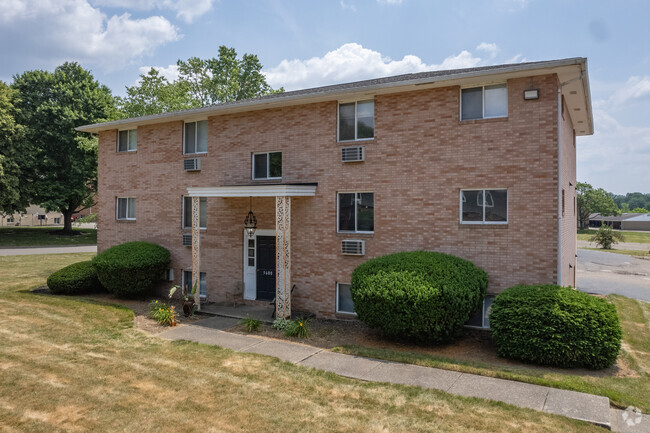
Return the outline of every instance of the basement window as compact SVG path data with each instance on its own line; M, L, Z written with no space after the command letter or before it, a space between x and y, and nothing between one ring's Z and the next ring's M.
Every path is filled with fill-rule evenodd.
M489 317L491 312L491 308L494 301L495 295L487 295L484 299L480 308L471 315L468 321L464 326L479 328L489 329L490 327Z

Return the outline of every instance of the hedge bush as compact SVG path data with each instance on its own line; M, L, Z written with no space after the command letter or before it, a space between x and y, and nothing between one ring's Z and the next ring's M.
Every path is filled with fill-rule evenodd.
M582 367L597 369L608 367L615 363L621 344L622 333L615 306L604 300L570 288L553 285L520 285L509 288L495 297L490 316L491 333L500 356L537 364L564 367Z
M55 272L48 277L47 281L47 285L53 293L58 294L73 295L98 291L103 288L98 279L97 273L91 261L83 261L65 267Z
M126 297L141 296L150 291L155 283L160 280L160 276L170 263L170 254L168 250L156 244L144 242L128 242L108 249L97 255L92 261L102 285L113 294Z
M416 251L397 253L372 259L357 267L352 274L350 290L358 318L372 328L379 329L388 337L406 339L429 343L437 343L450 340L481 304L486 292L488 281L486 273L471 262L454 256L435 252Z

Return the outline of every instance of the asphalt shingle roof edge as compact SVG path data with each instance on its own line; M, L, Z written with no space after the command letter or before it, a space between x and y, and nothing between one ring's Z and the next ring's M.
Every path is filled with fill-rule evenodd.
M268 95L247 99L216 104L195 108L105 122L80 126L75 130L93 132L98 129L114 129L120 126L135 122L159 121L169 118L170 121L178 117L215 112L231 108L248 108L253 109L257 106L273 102L292 101L327 95L333 96L347 93L422 84L455 79L476 77L500 73L515 72L585 64L587 58L579 57L563 59L487 66L460 69L431 71L406 74L303 89Z

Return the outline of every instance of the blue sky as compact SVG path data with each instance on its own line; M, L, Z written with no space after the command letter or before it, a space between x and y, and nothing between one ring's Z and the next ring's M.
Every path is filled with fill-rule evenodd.
M124 87L135 83L139 74L153 65L173 79L176 60L196 56L204 58L215 57L219 44L233 47L240 53L258 54L270 85L288 90L417 71L573 57L588 57L596 132L593 136L578 138L578 179L617 193L637 191L650 193L650 57L649 2L645 0L611 1L531 0L457 0L453 1L377 0L288 1L259 0L0 0L0 80L10 82L13 75L31 69L50 69L67 60L77 60L117 94L124 94Z

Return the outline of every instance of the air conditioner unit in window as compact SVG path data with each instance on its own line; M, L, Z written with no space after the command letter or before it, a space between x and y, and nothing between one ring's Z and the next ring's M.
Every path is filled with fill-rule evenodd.
M360 162L364 161L365 157L365 151L364 146L356 146L352 147L345 147L341 149L341 154L342 162Z
M183 246L192 246L192 235L190 234L183 234L182 236L182 240Z
M361 240L342 240L341 249L342 254L347 255L365 255L365 241Z
M187 171L200 171L201 169L201 158L189 158L184 160L184 170Z

